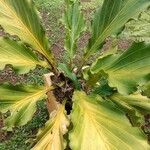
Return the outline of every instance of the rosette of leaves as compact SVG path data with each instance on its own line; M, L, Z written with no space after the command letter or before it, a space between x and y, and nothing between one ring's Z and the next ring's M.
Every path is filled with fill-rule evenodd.
M101 50L106 38L119 32L128 20L139 13L150 4L150 0L104 0L102 7L96 10L91 26L91 37L88 44L83 51L83 55L78 68L74 62L75 56L77 55L76 50L78 46L78 41L81 35L86 30L86 25L79 0L66 0L66 8L63 18L63 22L66 32L65 45L64 47L69 58L70 62L59 64L55 58L51 50L46 36L34 4L31 0L0 0L0 25L4 28L6 32L19 37L21 41L15 41L11 39L3 37L0 38L0 69L3 69L6 64L11 64L18 73L26 73L38 65L51 69L51 74L45 75L45 86L29 85L18 85L14 86L7 83L0 85L0 111L5 112L10 111L11 115L5 119L5 129L10 130L16 126L21 126L27 123L33 116L36 110L36 102L44 98L47 103L47 108L49 112L49 119L43 128L39 130L32 149L37 150L62 150L69 147L73 150L118 150L122 149L127 150L146 150L150 149L149 145L144 134L140 128L143 122L144 115L150 112L149 86L145 85L150 79L150 45L143 42L136 42L128 49L122 53L110 48L109 50L105 51L99 56L90 64L88 62L89 58ZM138 89L139 85L145 87L143 96ZM42 60L38 58L38 54L42 55ZM88 63L87 67L83 66Z

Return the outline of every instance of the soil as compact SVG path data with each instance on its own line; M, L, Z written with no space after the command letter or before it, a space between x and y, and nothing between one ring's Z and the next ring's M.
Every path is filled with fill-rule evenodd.
M45 27L47 36L51 38L52 42L51 40L51 49L53 52L56 58L56 59L60 60L62 55L63 55L64 49L64 36L65 38L64 31L64 27L61 25L59 25L58 29L57 27L56 25L57 30L56 28L55 30L57 31L54 31L54 29L53 28L49 26L50 22L49 17L49 12L46 12L48 11L42 9L41 11L40 9L41 17L42 15L42 20L44 27ZM58 21L56 17L54 17L56 16L52 17L52 21L54 25L59 23L58 22ZM60 14L63 14L63 12L64 11L60 10ZM59 32L59 37L57 37L58 35L56 37L56 33L57 35Z
M26 81L27 77L27 75L25 74L19 75L18 76L10 65L6 65L4 69L1 71L0 72L0 84L4 83L5 82L12 83L10 84L16 85L18 83L24 83Z
M150 142L150 114L146 114L148 115L145 115L145 124L146 125L142 126L143 131L144 131L148 138L149 144Z
M0 143L5 137L5 135L3 131L2 132L3 125L4 127L2 115L0 112Z

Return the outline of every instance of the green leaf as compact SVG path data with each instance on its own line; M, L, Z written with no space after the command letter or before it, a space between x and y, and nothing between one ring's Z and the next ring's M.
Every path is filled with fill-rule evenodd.
M96 65L96 69L94 66L94 73L90 71L90 67L85 67L87 68L83 69L83 75L85 80L87 80L88 86L93 87L94 87L97 82L101 79L101 77L105 76L105 73L102 71L98 71L96 70L100 68L97 68L97 65L101 66L102 64L103 66L109 64L109 61L112 62L112 60L117 56L113 57L112 56L112 54L118 53L117 52L118 48L117 46L113 46L112 44L111 48L110 48L99 57L98 60L104 60L102 61L96 61L96 63L100 63ZM110 60L110 56L113 58L111 59Z
M36 142L37 142L35 146L31 149L34 150L64 150L66 146L66 142L63 137L63 135L67 132L67 128L69 125L69 121L65 113L65 110L63 105L60 105L60 106L57 112L51 116L50 120L48 120L44 128L40 130L37 136Z
M95 52L99 50L102 44L108 36L109 36L115 33L132 17L136 14L138 13L144 8L150 4L150 1L148 0L105 0L103 4L102 9L100 8L96 13L93 20L92 27L92 36L89 42L89 44L85 55L86 59L91 55L95 53Z
M119 54L109 55L103 58L98 59L97 61L93 63L91 70L91 71L93 74L103 70L108 74L108 78L109 84L111 87L117 87L118 91L123 94L129 94L137 90L137 86L143 84L147 81L146 74L147 76L150 72L150 45L146 45L143 43L134 43L128 50L121 54Z
M47 64L43 61L39 61L37 57L32 51L32 50L26 47L22 44L18 42L11 40L7 38L2 38L1 36L0 41L0 69L2 69L4 68L6 64L12 64L15 70L19 73L26 73L31 69L33 69L37 66L35 65L40 65L46 67Z
M49 49L48 39L46 38L45 33L45 32L42 27L36 10L32 1L33 0L1 0L0 3L0 24L5 30L11 34L19 36L20 39L29 44L36 50L41 53L51 61L52 65L54 62L53 58L54 59L50 50Z
M81 87L76 75L69 69L71 68L68 68L66 64L60 63L58 65L58 69L63 72L65 76L72 80L74 84L76 89L79 90L80 90Z
M11 116L10 116L5 120L5 124L8 130L10 130L15 126L20 126L24 125L29 121L31 120L36 110L36 102L39 100L41 100L46 97L46 94L47 90L45 87L41 86L14 86L7 84L2 84L4 85L0 85L0 111L3 112L7 112L8 110L11 112Z
M121 35L121 37L131 39L135 41L145 41L146 43L150 43L150 35L149 37L150 33L150 8L149 10L142 12L139 17L134 19L135 20L132 20L125 25L125 28Z
M140 126L144 121L144 115L146 115L150 113L150 99L146 97L139 94L134 94L126 96L122 95L118 93L115 94L111 96L110 97L111 100L126 112L129 117L131 121L134 126Z
M70 1L66 3L68 4L67 10L66 10L64 15L62 21L65 27L66 31L65 48L69 55L70 60L73 61L71 60L75 57L75 53L77 48L77 42L81 34L85 31L86 27L85 28L85 23L83 15L81 11L81 8L79 0L75 0L77 1L71 3L71 1L69 0Z
M112 103L105 101L103 101L101 97L93 96L88 96L83 92L78 92L78 91L74 93L73 100L74 100L73 111L71 115L71 119L73 124L73 129L71 133L70 134L70 146L72 150L127 150L148 150L149 146L141 130L141 129L131 127L131 126L128 120L121 111L116 108Z
M91 93L97 94L104 97L112 95L114 93L114 89L109 86L108 83L107 79L103 78L101 78L98 83L93 89L93 92Z

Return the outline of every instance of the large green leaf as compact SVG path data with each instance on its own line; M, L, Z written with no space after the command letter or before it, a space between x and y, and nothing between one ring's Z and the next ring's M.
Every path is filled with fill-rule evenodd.
M11 40L7 38L2 38L1 36L0 41L0 69L2 69L4 68L6 64L12 64L15 70L20 73L27 73L30 69L34 69L36 66L37 65L46 66L46 63L38 60L37 56L33 53L31 49L26 47L22 44L18 42Z
M122 95L118 93L117 93L111 96L110 97L111 100L121 108L124 110L129 117L133 125L135 126L142 125L140 124L144 122L144 115L146 115L150 113L150 99L145 96L143 96L139 94L134 94L126 96Z
M11 130L13 126L22 125L26 124L29 120L31 120L36 110L36 103L37 101L42 99L47 96L44 94L48 91L47 90L45 87L29 86L14 86L6 84L2 85L0 85L0 111L3 112L8 112L6 111L10 110L11 114L5 121L5 124L8 130Z
M93 21L92 28L92 37L89 42L89 45L86 52L86 58L88 58L91 54L95 53L99 49L101 45L107 37L116 32L132 17L139 12L144 8L150 4L150 1L148 0L105 0L103 4L102 9L100 8L96 13Z
M53 63L53 57L51 52L49 49L48 41L45 35L45 32L42 27L36 10L32 1L33 0L1 0L0 3L0 24L5 30L11 34L17 35L18 36L25 42L29 44L36 50L41 53L48 58L51 63Z
M132 127L131 126L128 120L121 111L120 111L111 103L102 100L102 98L94 96L88 96L83 92L77 92L79 91L75 92L73 98L74 102L73 111L71 117L71 118L73 125L73 129L70 135L70 147L74 150L130 150L147 150L150 148L143 134L140 129Z
M53 114L50 119L46 124L44 128L40 130L37 136L36 142L37 142L35 146L31 149L34 150L64 150L66 146L66 143L63 137L63 136L67 131L67 126L69 125L69 121L65 113L65 110L63 105L61 105L56 113L57 114Z
M136 87L141 84L145 83L146 79L146 75L150 73L150 45L146 45L143 43L134 43L128 50L121 54L119 54L109 55L103 58L98 59L97 61L93 63L91 71L93 74L103 70L108 74L109 85L112 87L117 87L118 91L123 94L127 94L131 93L136 90Z
M66 29L66 35L65 44L65 48L67 51L69 55L70 60L73 61L71 60L75 57L75 53L77 48L77 41L79 38L82 32L85 31L86 27L85 28L85 23L82 12L81 11L80 3L79 0L77 0L71 3L71 1L70 0L67 2L68 4L67 10L66 10L62 21Z

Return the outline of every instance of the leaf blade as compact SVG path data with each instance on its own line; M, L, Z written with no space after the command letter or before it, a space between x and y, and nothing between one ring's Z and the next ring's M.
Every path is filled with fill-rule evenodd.
M55 115L54 114L46 124L44 128L40 130L37 136L36 142L37 141L36 145L31 149L34 150L42 150L40 149L47 150L56 150L54 149L60 150L64 150L66 144L63 138L63 136L67 131L67 126L69 125L69 121L66 115L65 114L65 110L63 105L60 105L60 106L57 111Z
M146 115L150 113L150 99L145 96L143 96L140 94L134 94L125 96L118 93L116 93L111 96L110 97L110 98L115 104L119 106L120 109L121 107L123 111L127 114L130 119L131 122L133 126L141 126L144 122L144 115Z
M103 70L108 74L108 78L109 84L111 87L117 87L119 93L124 94L129 94L136 91L137 90L137 86L143 84L148 81L147 76L150 72L150 53L149 48L150 50L150 45L147 45L142 42L140 43L134 43L128 50L121 54L117 54L106 56L105 58L101 58L94 62L91 69L92 73L96 73L102 70Z
M22 43L11 40L7 38L2 38L1 36L0 41L0 69L3 69L7 63L8 64L14 65L13 66L17 73L26 73L30 70L35 68L37 66L35 65L40 65L44 67L48 66L46 62L42 61L40 61L37 57L32 51L32 50L24 46Z
M36 50L41 53L51 61L53 65L53 58L54 59L52 54L50 50L49 51L49 46L48 41L45 35L45 32L42 27L37 13L33 3L31 0L1 0L0 3L0 23L5 30L11 34L17 35L18 36L25 42L29 44Z
M99 9L97 13L96 13L93 21L92 32L92 38L90 39L88 47L86 51L85 57L87 58L91 55L98 51L101 46L101 45L107 37L111 35L121 28L129 19L139 12L144 8L148 6L148 4L150 4L149 0L128 0L124 1L120 0L105 0L103 4L102 9Z
M99 99L94 96L93 97L87 96L84 92L80 92L76 91L74 95L74 105L72 115L71 117L74 127L70 135L70 141L71 141L70 145L73 150L95 150L99 149L108 150L124 149L125 150L132 149L134 150L135 148L139 150L145 149L149 148L148 144L145 139L145 142L144 140L144 136L141 132L141 131L136 128L132 128L123 113L117 109L112 104L105 101L103 101L103 103L101 98L98 100ZM90 134L90 139L89 137Z
M66 31L65 48L67 51L69 55L70 60L71 60L75 57L75 53L77 48L77 42L82 33L85 31L86 27L85 28L85 23L83 15L81 11L81 9L80 2L77 0L73 2L69 0L69 2L67 2L68 5L62 20L63 25L64 24Z
M46 97L45 92L46 94L47 89L45 87L41 86L14 86L7 84L2 84L4 85L0 85L0 96L1 94L0 101L0 111L4 112L8 112L6 111L10 110L11 114L12 115L5 119L6 128L9 130L10 130L15 126L20 126L25 125L28 121L32 119L34 112L35 114L36 108L36 102Z

